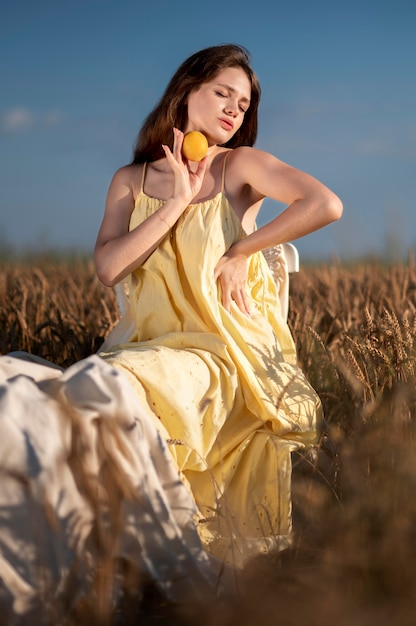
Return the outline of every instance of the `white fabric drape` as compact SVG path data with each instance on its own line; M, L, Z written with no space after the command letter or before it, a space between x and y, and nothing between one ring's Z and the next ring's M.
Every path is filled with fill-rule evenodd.
M166 444L139 405L137 396L124 376L97 356L92 356L63 371L40 360L15 354L0 358L0 603L14 615L25 615L48 597L62 594L69 576L74 597L85 592L94 576L94 568L105 543L107 555L113 562L122 560L138 569L142 576L155 580L166 594L174 600L205 598L218 589L214 560L202 549L194 521L196 509L189 491L182 482ZM101 546L96 543L97 527L101 533Z

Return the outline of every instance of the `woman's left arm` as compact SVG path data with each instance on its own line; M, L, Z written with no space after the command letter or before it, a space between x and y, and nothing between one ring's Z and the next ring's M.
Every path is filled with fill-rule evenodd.
M250 148L240 148L233 151L232 158L227 160L227 179L241 188L249 186L258 200L267 197L286 204L287 208L269 222L233 245L217 264L214 277L220 281L223 305L229 310L233 299L242 311L249 314L249 308L245 293L245 283L247 275L247 259L251 254L304 236L325 226L341 217L343 208L340 199L329 189L313 177L284 163L268 153Z
M281 161L272 155L261 151L248 148L244 148L235 151L235 159L231 166L239 173L240 179L258 193L259 198L268 197L288 205L285 209L271 221L251 234L245 239L234 245L235 252L242 253L248 256L256 251L268 248L281 243L288 242L309 234L341 218L343 208L340 200L330 189L313 177ZM227 172L232 176L233 172Z

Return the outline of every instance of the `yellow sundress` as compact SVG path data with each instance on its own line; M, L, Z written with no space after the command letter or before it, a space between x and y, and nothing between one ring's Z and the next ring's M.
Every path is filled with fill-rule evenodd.
M225 158L221 189L212 199L189 205L170 232L146 261L129 276L129 323L122 319L99 354L113 366L125 372L140 399L142 405L154 419L160 432L167 439L173 456L196 501L201 516L196 523L203 544L209 552L229 563L241 566L248 557L288 546L291 534L291 453L295 448L315 442L317 421L322 413L320 400L297 365L294 342L287 324L281 313L278 289L263 254L255 253L249 259L247 291L251 301L251 318L244 315L233 302L229 314L221 304L220 289L213 277L216 263L232 245L246 235L224 192ZM145 166L141 186L130 221L130 231L160 208L165 201L144 194Z

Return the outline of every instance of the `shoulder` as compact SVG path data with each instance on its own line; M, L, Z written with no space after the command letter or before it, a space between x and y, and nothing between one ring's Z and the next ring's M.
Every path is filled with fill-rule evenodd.
M256 187L256 183L265 176L276 175L286 165L272 154L268 152L252 147L246 146L242 146L231 150L227 156L226 169L228 175L243 185L246 184Z
M129 164L121 167L116 170L112 178L112 182L122 183L126 183L133 182L140 175L143 169L143 164Z
M109 191L110 193L115 190L119 190L124 193L128 192L134 199L140 189L143 169L143 164L128 164L117 169L113 175L110 184Z
M231 167L236 170L253 170L253 166L256 169L264 167L269 167L273 165L277 166L281 161L275 156L265 151L252 147L246 146L243 146L230 150L227 156L227 169Z

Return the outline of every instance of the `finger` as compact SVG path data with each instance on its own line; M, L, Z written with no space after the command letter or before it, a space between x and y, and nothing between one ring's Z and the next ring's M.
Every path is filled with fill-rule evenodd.
M231 313L231 307L232 299L229 293L227 292L223 292L222 301L223 306L228 313Z
M251 310L249 300L245 291L244 292L243 290L241 299L242 305L240 308L241 309L243 313L250 317L251 315Z
M195 175L201 178L204 174L208 163L208 161L207 157L204 157L198 164L196 171L195 170Z
M178 129L179 128L174 127L173 130L174 135L173 152L175 159L179 162L183 161L182 152L182 147L184 135L183 132Z
M172 168L174 168L177 164L176 160L168 145L162 144L162 149L164 150L165 154L166 157Z
M238 307L241 311L243 313L248 316L251 316L251 313L249 305L248 299L244 290L243 289L237 292L234 294L233 299Z
M226 294L222 288L222 286L221 281L218 281L218 298L222 305L227 311L229 314L231 311L231 298L229 295L227 298Z

